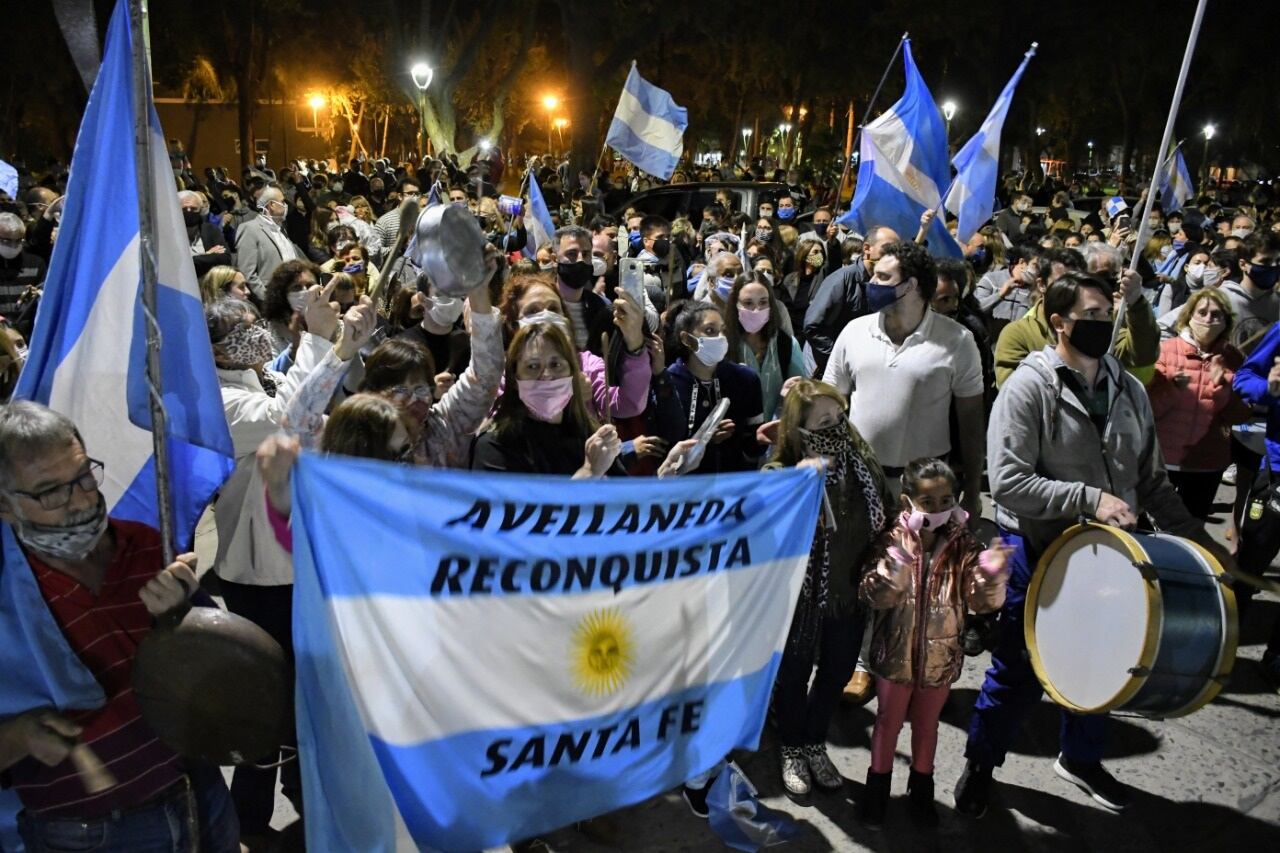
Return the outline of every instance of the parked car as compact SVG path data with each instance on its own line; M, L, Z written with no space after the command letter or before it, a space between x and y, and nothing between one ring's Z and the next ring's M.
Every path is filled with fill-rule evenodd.
M633 196L624 203L606 212L620 218L627 209L634 208L646 214L658 214L671 221L682 216L689 218L695 228L701 225L703 208L713 203L717 192L724 189L729 190L735 198L734 209L754 215L760 201L767 196L775 199L788 191L786 184L761 182L704 182L666 185L643 191Z

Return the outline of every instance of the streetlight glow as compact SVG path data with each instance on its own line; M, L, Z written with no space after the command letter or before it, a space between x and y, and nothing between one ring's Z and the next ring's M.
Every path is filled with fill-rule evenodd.
M483 138L479 141L478 146L482 152L487 152L491 149L492 145L491 141L487 138Z
M1216 135L1216 127L1213 123L1209 123L1204 126L1203 131L1206 140L1210 140Z
M313 94L308 97L308 104L313 111L319 110L325 106L326 102L325 98L319 94Z
M425 62L416 62L409 71L414 83L417 88L424 91L429 87L434 75L434 69Z
M1043 135L1047 131L1042 127L1036 127L1035 132L1036 136L1039 137Z
M942 104L942 110L944 117L948 122L952 120L957 110L957 106L954 101L948 100Z
M543 105L548 111L556 109L559 104L559 98L552 94L546 94L542 100Z
M744 127L741 131L744 139L749 139L753 132L752 128L748 127Z

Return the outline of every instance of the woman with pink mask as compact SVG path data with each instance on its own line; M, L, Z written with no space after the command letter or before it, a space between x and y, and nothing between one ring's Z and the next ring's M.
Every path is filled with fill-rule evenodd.
M780 326L786 309L779 301L767 278L758 271L736 277L727 304L736 309L727 312L725 318L725 333L729 343L728 360L752 368L759 375L763 400L763 410L766 421L774 419L781 406L781 388L788 378L808 376L801 345Z

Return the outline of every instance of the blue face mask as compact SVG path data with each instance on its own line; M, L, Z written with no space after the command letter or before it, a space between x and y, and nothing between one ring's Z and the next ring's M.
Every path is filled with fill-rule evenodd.
M867 304L872 311L880 311L894 304L903 297L906 293L898 294L897 289L902 285L882 285L874 283L867 283L866 288Z
M630 231L628 236L629 244L633 249L638 249L642 247L643 240L640 231L636 230L634 231Z
M982 263L986 258L986 250L984 246L980 246L973 251L967 258L973 263Z
M716 282L715 287L715 293L723 301L727 301L731 293L734 279L731 277L719 277Z
M783 208L779 207L777 211L777 219L784 221L788 221L794 218L796 214L796 210L794 207L788 208Z

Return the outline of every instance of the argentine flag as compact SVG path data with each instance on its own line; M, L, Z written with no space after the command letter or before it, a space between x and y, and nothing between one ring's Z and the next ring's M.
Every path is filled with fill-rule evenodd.
M232 449L199 293L163 135L152 102L134 103L128 2L118 2L108 28L102 63L83 118L71 166L65 206L26 363L13 397L41 402L73 419L82 434L88 455L105 463L104 493L111 516L159 526L150 415L145 371L146 343L141 288L138 168L134 138L136 112L145 109L150 118L153 197L158 284L156 305L163 340L160 351L164 405L167 412L176 545L180 551L191 545L196 521L213 493L232 470Z
M914 62L909 39L903 45L906 86L902 98L862 130L856 192L850 210L838 221L863 234L878 226L890 227L904 240L912 240L919 229L921 217L925 210L938 209L942 200L942 190L950 180L945 122ZM946 229L942 217L934 219L927 236L929 251L935 255L961 256L961 249Z
M734 748L756 749L817 523L821 475L805 470L659 480L652 478L570 482L567 478L447 471L304 454L294 469L294 638L297 666L297 725L307 811L307 847L313 851L476 850L508 843L645 800L714 767Z
M529 203L524 212L524 223L527 235L527 240L524 252L529 257L534 257L538 249L545 244L551 244L555 227L535 175L529 173Z
M957 174L946 197L945 208L958 217L956 239L964 245L991 218L994 208L997 175L999 168L999 152L1001 132L1016 88L1038 46L1034 42L1023 60L1000 94L986 119L978 131L957 154L953 161Z
M604 141L640 169L665 181L670 179L683 153L683 134L688 124L687 110L677 105L668 92L649 83L642 78L633 62L622 91L618 105Z
M1191 182L1191 177L1180 147L1179 146L1165 163L1160 184L1160 199L1165 216L1180 209L1194 196L1194 189Z

